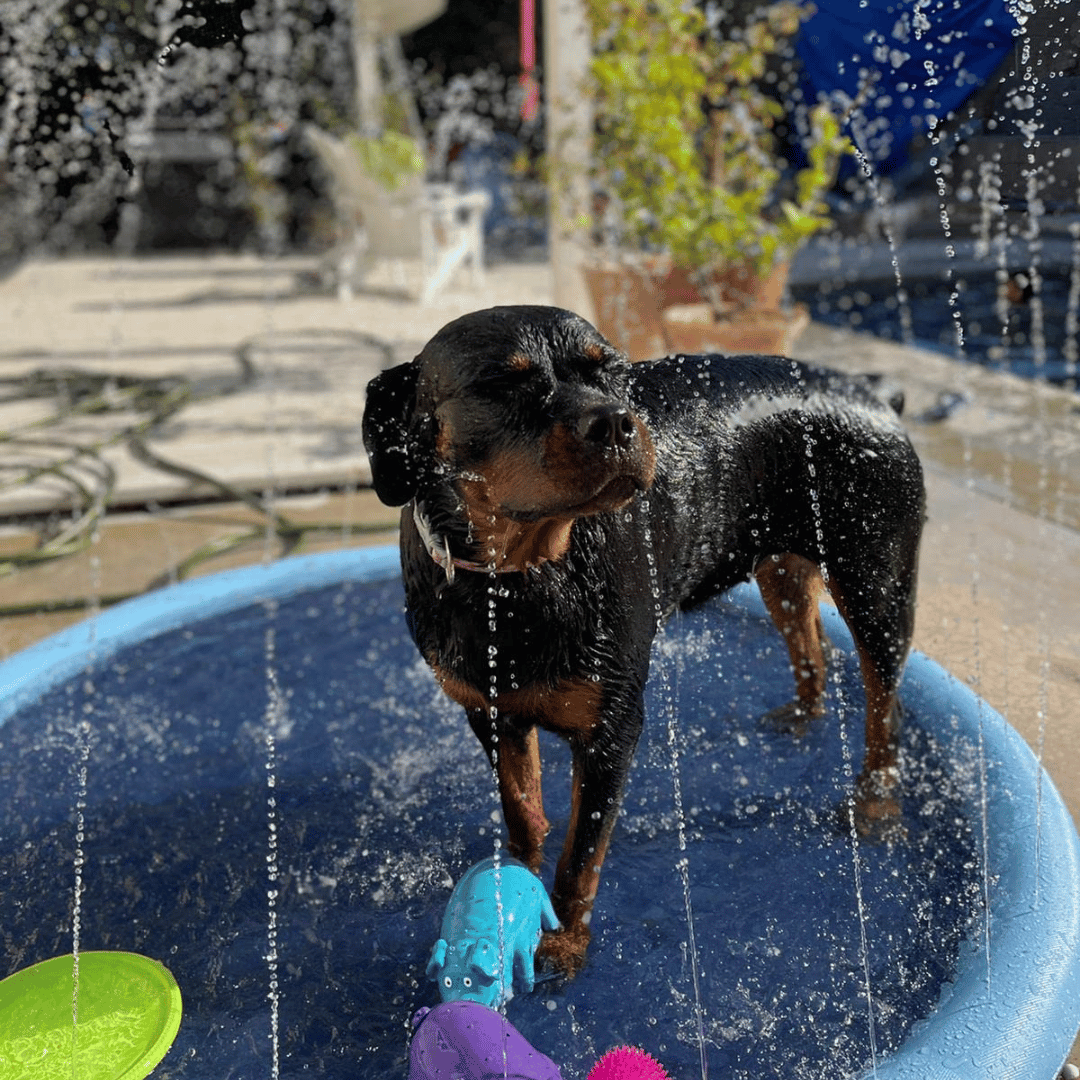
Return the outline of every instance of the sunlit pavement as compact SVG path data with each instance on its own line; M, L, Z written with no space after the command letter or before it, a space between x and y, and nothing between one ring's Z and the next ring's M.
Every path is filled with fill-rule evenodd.
M77 367L92 373L161 378L180 375L212 393L174 416L146 441L153 452L265 498L296 523L326 526L302 533L305 550L393 539L396 516L364 489L368 476L359 437L364 385L381 366L409 358L445 322L472 309L499 303L545 303L552 294L547 265L514 264L491 267L483 290L452 289L424 308L409 298L410 266L380 266L368 289L345 303L310 286L313 260L191 256L136 259L104 258L30 262L0 284L0 378L7 398L14 380L34 371ZM928 469L929 515L922 555L916 646L977 690L1021 732L1042 758L1075 817L1080 819L1080 780L1072 752L1080 706L1080 419L1075 396L953 362L943 356L813 324L796 347L797 355L854 371L876 371L905 392L907 425ZM77 608L0 619L0 658L83 616L96 602L168 579L191 553L218 542L226 553L193 567L194 574L277 556L283 546L250 507L218 498L189 479L150 470L119 444L100 453L117 472L113 500L125 508L106 515L97 539L85 552L0 578L0 603L45 609L53 602L76 601ZM0 557L31 547L34 537L20 518L62 499L46 481L0 491ZM36 421L53 407L47 400L0 401L0 430ZM121 411L112 417L70 420L64 438L101 440L109 425L132 420ZM940 421L921 419L946 394L970 400ZM240 351L255 368L238 380ZM161 504L154 513L130 509L135 504Z

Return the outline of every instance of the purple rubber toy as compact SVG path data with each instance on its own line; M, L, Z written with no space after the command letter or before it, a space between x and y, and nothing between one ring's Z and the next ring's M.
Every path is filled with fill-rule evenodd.
M561 1080L559 1069L549 1058L532 1047L514 1027L496 1011L474 1001L461 1000L445 1002L431 1009L421 1008L413 1017L415 1032L411 1043L408 1080Z

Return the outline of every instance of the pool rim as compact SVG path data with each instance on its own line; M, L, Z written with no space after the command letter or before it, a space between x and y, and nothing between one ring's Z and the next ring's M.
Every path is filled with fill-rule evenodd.
M983 1080L987 1074L1003 1080L1053 1080L1065 1061L1080 1022L1080 995L1070 994L1069 987L1080 982L1080 838L1059 793L1022 738L998 713L927 656L913 651L905 673L903 695L919 711L947 719L937 736L949 754L981 743L985 751L988 834L987 864L994 881L990 909L990 980L981 934L963 944L954 980L944 987L935 1013L915 1024L900 1048L866 1073L878 1080ZM199 577L131 599L55 634L0 662L0 724L66 679L130 646L183 626L255 604L281 601L299 593L351 582L370 583L400 576L396 544L298 556ZM850 650L850 635L834 610L825 606L822 614L831 640ZM753 613L765 616L757 590L743 585L732 592L734 601Z

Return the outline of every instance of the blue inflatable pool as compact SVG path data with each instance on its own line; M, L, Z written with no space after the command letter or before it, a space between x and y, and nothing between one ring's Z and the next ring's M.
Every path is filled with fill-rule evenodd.
M276 1059L282 1076L404 1077L410 1014L439 996L422 974L453 882L500 841L499 807L489 769L459 710L441 696L405 630L396 549L381 548L299 558L203 578L128 602L0 664L0 893L5 897L0 976L71 949L77 855L81 948L130 950L158 958L174 972L185 998L184 1025L157 1076L205 1080L266 1075ZM1075 829L1050 780L1004 720L924 656L912 656L904 685L907 842L891 845L855 844L836 813L861 754L861 688L843 624L827 617L828 632L838 647L829 716L801 739L763 727L758 717L789 694L786 653L749 588L674 620L656 644L646 724L597 904L589 965L568 987L545 983L507 1006L510 1021L573 1080L613 1044L637 1043L679 1077L700 1075L703 1052L712 1075L1051 1080L1064 1060L1080 1017L1080 854ZM543 745L549 815L559 838L568 801L568 757L554 740ZM691 937L679 860L685 857L694 921ZM682 791L682 818L671 794L676 770Z

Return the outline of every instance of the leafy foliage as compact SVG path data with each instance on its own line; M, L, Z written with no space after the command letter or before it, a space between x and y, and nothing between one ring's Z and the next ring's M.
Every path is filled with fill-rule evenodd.
M415 140L402 133L388 129L376 137L365 137L355 134L349 134L346 139L358 156L365 173L392 192L409 179L423 174L426 167L425 158Z
M707 290L708 280L724 267L748 264L761 275L786 258L828 221L821 196L832 183L840 156L849 148L838 119L824 103L811 110L806 165L795 175L790 198L778 196L782 172L776 158L774 128L783 115L783 106L761 88L768 59L777 52L779 40L794 34L811 9L786 0L761 10L737 36L721 39L701 8L683 0L586 0L594 44L591 75L596 121L593 179L621 211L625 238L637 247L668 252L676 263L692 270Z

